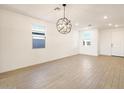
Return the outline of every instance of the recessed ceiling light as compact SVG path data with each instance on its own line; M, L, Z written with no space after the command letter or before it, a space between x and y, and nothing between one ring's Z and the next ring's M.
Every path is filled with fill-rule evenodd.
M104 16L104 19L108 19L108 16Z
M76 23L75 22L75 26L78 26L80 24Z
M116 24L115 27L116 27L120 26Z
M111 22L110 24L109 22L108 26L112 26Z

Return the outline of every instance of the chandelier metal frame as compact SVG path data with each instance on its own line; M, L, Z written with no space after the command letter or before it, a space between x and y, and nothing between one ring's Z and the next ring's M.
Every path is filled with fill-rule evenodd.
M60 32L62 34L66 34L70 32L72 27L71 21L65 17L65 10L66 4L63 4L64 10L64 17L57 20L56 27L59 33Z

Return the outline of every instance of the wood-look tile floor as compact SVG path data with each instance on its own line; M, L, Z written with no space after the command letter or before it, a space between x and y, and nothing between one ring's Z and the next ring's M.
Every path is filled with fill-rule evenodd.
M9 74L1 75L0 73L0 88L10 88L25 89L29 89L33 88L34 89L38 88L47 89L45 88L54 89L88 89L86 88L91 89L97 88L96 89L108 88L112 88L117 89L124 88L124 58L115 57L101 56L96 57L92 56L76 55L74 56L73 56L50 62L44 64L38 65L29 69L22 70L10 72Z

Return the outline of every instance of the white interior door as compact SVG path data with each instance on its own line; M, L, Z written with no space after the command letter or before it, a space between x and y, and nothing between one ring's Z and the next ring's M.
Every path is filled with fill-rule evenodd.
M111 51L113 56L124 56L124 31L112 31L112 43L111 48L112 46L111 50L112 49Z

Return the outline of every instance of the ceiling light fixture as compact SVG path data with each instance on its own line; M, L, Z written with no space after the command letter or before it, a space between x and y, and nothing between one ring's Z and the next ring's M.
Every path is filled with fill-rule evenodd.
M115 27L116 27L120 26L116 24Z
M108 16L104 16L104 19L108 19Z
M58 32L63 33L61 34L66 34L70 32L72 27L71 21L66 18L65 15L65 10L66 4L61 5L64 7L64 17L59 19L58 20L56 24L56 25Z
M75 26L78 26L80 24L76 23L75 22Z
M109 22L108 26L112 26L111 22L110 24Z

